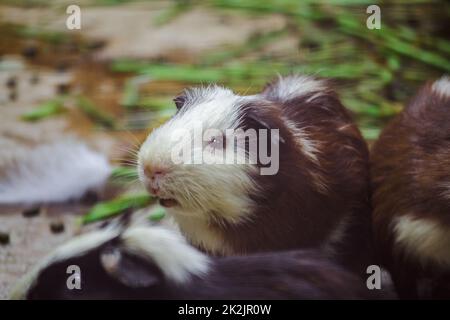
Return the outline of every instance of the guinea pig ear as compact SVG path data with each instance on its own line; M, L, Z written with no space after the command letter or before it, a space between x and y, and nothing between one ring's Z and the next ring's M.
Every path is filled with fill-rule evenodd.
M256 125L257 129L267 129L270 133L270 131L273 127L269 124L269 122L264 119L264 117L258 115L258 114L254 112L250 112L247 114L247 118ZM284 138L280 135L278 137L278 141L281 143L285 143L285 142ZM278 142L273 142L276 143Z
M127 253L114 246L108 246L101 251L100 258L100 262L106 273L124 285L134 288L138 288L149 287L154 285L161 281L161 272L154 267L153 268L141 258Z
M174 104L175 103L177 110L180 110L184 105L187 99L186 95L182 94L173 99Z

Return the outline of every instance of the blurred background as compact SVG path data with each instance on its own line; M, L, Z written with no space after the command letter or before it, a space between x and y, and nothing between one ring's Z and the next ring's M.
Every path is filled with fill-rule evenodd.
M380 131L422 84L450 72L450 4L446 1L397 0L393 1L357 0L304 1L294 0L251 0L157 1L93 0L80 1L0 0L0 298L6 298L11 285L39 258L59 243L88 228L94 227L104 220L130 210L138 210L150 220L165 220L164 210L152 205L152 200L136 182L135 156L140 144L152 128L168 119L176 111L171 99L185 87L213 82L227 86L242 94L251 94L260 91L265 83L277 75L297 72L331 78L345 106L351 110L369 144L376 139ZM368 30L366 7L376 3L381 9L381 30ZM73 4L81 7L81 30L68 30L66 7Z

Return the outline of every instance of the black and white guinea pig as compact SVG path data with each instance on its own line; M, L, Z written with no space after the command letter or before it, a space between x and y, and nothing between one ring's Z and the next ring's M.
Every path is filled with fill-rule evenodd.
M366 288L364 281L326 259L316 252L304 251L277 253L268 253L245 256L223 257L209 257L188 244L178 232L162 227L140 227L130 227L122 232L112 229L104 229L77 237L58 248L40 263L18 283L11 296L12 299L203 299L356 299L375 298L374 294ZM69 278L75 265L78 269L77 278L79 285L68 286Z
M372 151L371 159L373 194L373 215L376 243L383 262L390 271L400 296L404 298L450 298L450 78L443 77L437 81L426 84L409 103L405 108L383 131Z
M138 159L138 169L141 181L177 221L183 233L193 245L212 254L225 255L314 247L325 248L344 257L351 264L367 267L367 256L370 251L371 232L370 228L368 150L359 130L327 81L307 76L291 75L268 84L262 93L250 96L240 96L227 89L217 86L188 89L174 100L179 111L167 122L152 132L140 148ZM264 144L276 155L269 164L259 153L253 163L219 164L224 154L237 153L238 149L231 142L235 139L245 149L251 141ZM173 161L174 151L180 148L194 155L191 163ZM249 138L243 133L252 129L258 132L265 129L269 134ZM203 162L195 162L200 153L195 152L204 147ZM228 130L242 133L229 140ZM184 131L184 144L173 137L178 136ZM242 156L250 160L251 150ZM200 134L211 128L208 137ZM263 174L264 168L272 174Z

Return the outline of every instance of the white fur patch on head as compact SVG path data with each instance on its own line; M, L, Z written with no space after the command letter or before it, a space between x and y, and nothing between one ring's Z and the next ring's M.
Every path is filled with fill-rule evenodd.
M410 215L405 215L396 219L394 227L395 237L397 245L401 247L408 254L409 254L425 264L430 262L436 264L441 265L446 267L450 267L450 228L433 220L424 218L417 218Z
M270 84L269 88L264 92L264 96L265 96L270 100L275 100L284 102L298 97L304 96L308 94L316 92L317 93L307 100L311 101L327 92L328 88L324 80L316 79L314 77L303 75L292 75L288 76L279 76L278 80L274 83Z
M110 175L111 167L105 156L91 150L81 142L70 140L51 144L39 146L22 154L17 155L4 164L5 174L0 177L0 203L26 203L49 202L61 202L80 197L88 190L102 185Z
M450 201L450 181L446 181L448 182L445 182L441 184L444 191L441 194L444 198Z
M433 91L440 95L444 97L450 98L450 78L447 76L443 76L443 77L433 83L432 87Z
M296 143L304 154L311 160L318 163L318 159L317 155L319 151L317 144L317 142L309 138L308 135L303 128L299 128L296 123L286 118L283 119L283 120L288 128L294 136Z
M292 76L279 77L277 81L269 85L268 89L263 92L263 96L270 100L285 102L289 100L309 94L314 93L307 101L307 103L329 92L326 82L306 75L290 75ZM301 152L313 162L318 163L318 153L320 152L318 142L310 138L304 128L300 128L297 123L287 118L283 118L284 123L294 136L297 146ZM320 192L327 192L327 184L321 176L317 175L315 183L316 186Z
M36 281L40 273L46 268L52 264L70 258L79 256L86 252L95 248L112 239L118 235L118 231L111 228L106 228L101 230L81 235L60 246L42 260L29 272L21 279L13 289L10 295L10 299L25 299L28 292Z
M181 110L172 119L168 121L168 124L174 126L173 130L178 128L176 121L182 118L184 128L188 128L200 121L206 128L210 127L215 128L235 128L239 121L239 107L241 103L245 98L235 94L230 89L214 85L203 87L192 88L185 90L186 99L185 104Z
M310 138L304 128L299 128L296 123L286 118L282 119L294 137L297 148L308 158L316 164L320 165L318 155L320 151L318 147L320 142L314 140ZM312 172L311 174L313 181L316 190L324 194L328 193L328 184L325 177L320 173L316 173Z
M154 226L152 227L137 227L126 230L121 236L123 243L122 249L145 259L149 259L155 262L168 279L178 283L182 283L188 281L192 275L201 275L207 273L209 266L209 261L208 257L189 245L181 235L171 230L161 227Z

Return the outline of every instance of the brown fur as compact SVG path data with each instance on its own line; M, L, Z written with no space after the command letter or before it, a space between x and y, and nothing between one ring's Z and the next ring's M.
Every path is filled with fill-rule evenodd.
M402 297L415 298L421 296L420 289L422 279L431 276L431 282L435 282L440 277L443 270L434 265L424 264L396 244L393 228L393 221L398 217L405 215L428 219L437 222L443 226L450 227L450 199L444 196L445 192L450 193L450 99L431 90L431 84L427 84L412 100L402 113L393 120L385 129L373 149L371 157L371 162L373 197L373 220L376 243L382 259L385 264L391 272L398 291ZM442 295L438 289L435 294L431 293L431 296Z
M253 179L262 187L262 192L250 195L258 204L249 221L237 224L215 223L211 226L224 236L236 254L310 247L323 247L337 227L346 219L348 224L344 227L343 238L340 242L331 244L332 250L345 264L351 266L361 272L370 264L371 246L371 229L370 225L368 151L365 143L358 129L334 92L330 91L308 101L316 92L312 92L285 102L274 100L243 106L241 111L245 114L241 127L257 129L262 126L279 129L283 141L280 145L280 170L275 176L254 175ZM288 119L305 132L318 147L317 162L310 158L296 146L296 142L284 119ZM270 84L265 91L267 99L271 99Z

